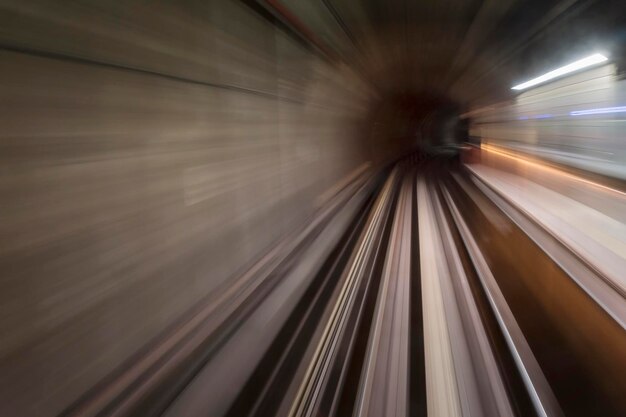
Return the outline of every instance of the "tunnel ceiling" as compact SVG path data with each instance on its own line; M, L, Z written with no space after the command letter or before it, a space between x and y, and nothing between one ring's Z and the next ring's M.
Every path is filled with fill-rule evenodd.
M259 3L330 59L342 61L353 68L385 94L395 95L426 91L430 96L442 96L464 107L493 103L511 98L511 85L538 73L596 51L604 51L620 63L626 34L619 31L626 21L624 0L566 0L558 1L536 0L325 0L268 0Z

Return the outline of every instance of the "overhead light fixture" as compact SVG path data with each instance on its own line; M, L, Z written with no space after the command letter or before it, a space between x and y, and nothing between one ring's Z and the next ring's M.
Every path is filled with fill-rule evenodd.
M512 87L512 90L523 90L562 76L606 61L609 59L601 54L597 53L569 64L549 72L538 77Z

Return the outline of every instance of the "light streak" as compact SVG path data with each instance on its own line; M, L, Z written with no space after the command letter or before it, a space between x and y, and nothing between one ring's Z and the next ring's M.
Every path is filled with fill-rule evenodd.
M626 197L626 193L616 189L594 182L549 166L547 166L541 163L538 163L496 146L487 144L480 144L481 149L491 153L511 159L515 161L565 178L596 187L603 190L616 194L622 198Z
M569 64L551 71L538 77L512 87L513 90L524 90L537 85L573 72L607 61L609 59L601 54L597 53Z

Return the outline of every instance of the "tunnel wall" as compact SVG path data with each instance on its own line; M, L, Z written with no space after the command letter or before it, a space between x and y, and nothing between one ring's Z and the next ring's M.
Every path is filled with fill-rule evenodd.
M2 93L0 119L0 308L0 415L18 416L54 416L147 343L191 307L275 241L314 212L326 190L370 161L370 148L357 135L372 92L355 74L338 64L331 64L238 1L196 2L81 2L9 1L0 5L0 80Z
M477 109L471 117L472 121L471 136L480 137L483 143L502 146L534 155L551 161L607 176L626 179L626 149L623 145L624 118L626 98L626 81L618 77L614 63L581 72L526 91L518 95L513 102Z

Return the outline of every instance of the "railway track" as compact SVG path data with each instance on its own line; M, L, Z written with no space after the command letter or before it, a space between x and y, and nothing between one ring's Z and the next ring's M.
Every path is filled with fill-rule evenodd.
M624 331L624 297L599 271L473 171L445 162L421 162L408 158L377 178L358 177L338 192L327 209L295 236L295 244L287 241L261 259L237 282L238 288L225 288L220 304L196 319L203 324L179 338L185 342L168 352L173 359L182 348L190 354L170 364L165 377L130 367L136 378L123 374L67 411L66 416L141 415L189 416L212 415L236 416L341 417L417 417L620 416L626 411L626 335ZM131 384L107 397L112 387L119 387L122 376Z

